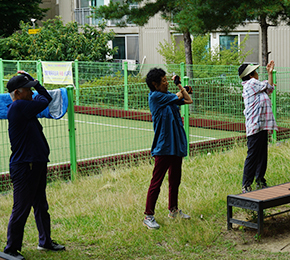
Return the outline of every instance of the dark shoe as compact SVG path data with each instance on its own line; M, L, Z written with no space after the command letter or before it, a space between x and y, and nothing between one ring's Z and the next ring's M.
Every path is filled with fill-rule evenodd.
M9 250L5 251L4 249L4 253L8 255L12 256L16 259L23 260L25 260L24 256L18 252L16 251L11 251Z
M263 189L268 187L266 183L257 183L256 187L257 191L259 189Z
M182 210L178 209L172 211L169 211L168 217L170 217L168 218L174 219L178 217L184 219L190 219L190 216L182 212Z
M246 193L252 191L252 190L251 186L243 186L242 189L242 193Z
M41 250L48 251L46 250L55 251L60 251L65 250L65 246L61 245L60 245L54 241L51 241L51 244L49 245L42 246L38 245L37 249L40 250Z

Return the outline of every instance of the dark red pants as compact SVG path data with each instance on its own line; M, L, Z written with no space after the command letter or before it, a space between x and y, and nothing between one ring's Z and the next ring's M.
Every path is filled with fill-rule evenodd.
M168 208L169 210L178 209L178 191L181 179L182 157L171 155L163 155L161 156L155 156L155 164L151 181L148 191L147 195L146 208L144 214L149 215L154 215L155 206L160 192L160 188L162 184L164 178L168 169L169 191L169 203Z

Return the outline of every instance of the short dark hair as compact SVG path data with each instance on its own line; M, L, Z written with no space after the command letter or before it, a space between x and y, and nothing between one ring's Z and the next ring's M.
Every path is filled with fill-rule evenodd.
M146 82L148 86L151 91L155 91L156 89L152 82L155 82L158 86L161 82L161 78L165 76L166 74L166 73L163 69L159 68L152 68L148 73L146 77Z
M243 64L238 68L238 72L240 76L249 64ZM252 78L249 76L254 76L255 70L253 71L244 77L243 76L242 81L250 80Z

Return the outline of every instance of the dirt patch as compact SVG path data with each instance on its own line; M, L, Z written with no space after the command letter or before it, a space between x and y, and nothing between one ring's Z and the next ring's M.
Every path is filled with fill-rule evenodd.
M233 225L233 230L229 231L225 233L225 238L234 241L235 241L237 250L247 250L252 249L263 250L271 252L290 252L290 213L283 213L283 214L271 217L266 217L275 213L284 211L289 209L289 207L280 207L273 209L264 211L264 233L260 236L257 235L257 230L236 225ZM233 215L235 218L247 221L255 219L255 212L254 212L244 210L240 212Z

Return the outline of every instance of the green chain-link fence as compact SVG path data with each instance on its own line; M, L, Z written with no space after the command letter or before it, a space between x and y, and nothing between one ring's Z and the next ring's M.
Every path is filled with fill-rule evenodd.
M72 110L59 120L42 118L40 120L51 149L49 168L49 176L53 178L59 176L69 178L72 170L81 174L98 173L101 168L109 165L114 166L120 163L131 163L150 158L150 150L154 133L148 103L148 96L149 90L143 79L151 67L163 67L166 71L169 80L173 74L179 74L182 78L191 74L195 77L188 79L193 91L192 98L194 102L187 110L181 112L188 124L187 131L189 142L189 153L192 157L196 151L208 151L222 147L228 147L239 141L245 141L245 129L244 124L242 90L241 81L237 75L237 66L187 66L183 64L171 65L140 65L128 66L117 63L74 62L73 71L75 83L74 88L69 88ZM288 89L288 78L290 74L286 68L277 68L277 91L273 109L277 112L277 120L280 130L277 134L277 140L289 138L290 125L289 114L290 95ZM7 81L21 68L42 81L40 61L6 61L0 60L0 91L4 94ZM9 184L9 166L10 146L8 136L8 123L4 118L0 123L0 144L1 148L0 159L0 189L5 190ZM260 79L266 78L265 68L260 67L259 72ZM178 92L176 87L170 79L169 92ZM59 85L44 85L49 89L59 88ZM71 164L75 157L76 163ZM189 115L187 120L185 114Z

